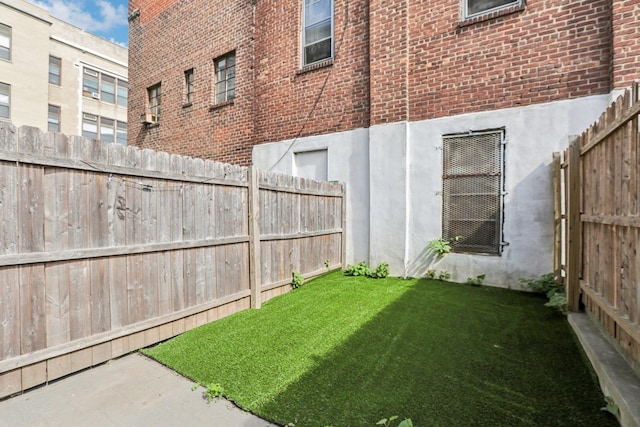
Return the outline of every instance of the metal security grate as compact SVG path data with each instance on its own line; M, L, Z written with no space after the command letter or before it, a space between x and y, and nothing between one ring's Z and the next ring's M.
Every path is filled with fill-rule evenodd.
M448 135L443 137L443 227L442 234L445 239L452 239L459 235L462 239L454 246L454 251L476 253L499 254L501 250L502 226L503 162L503 145L504 131L495 131L477 132L458 135Z

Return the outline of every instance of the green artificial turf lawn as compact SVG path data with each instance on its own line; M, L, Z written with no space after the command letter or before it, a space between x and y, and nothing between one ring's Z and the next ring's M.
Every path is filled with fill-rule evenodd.
M500 289L426 280L389 278L376 280L357 277L344 277L341 272L334 272L310 282L298 289L268 302L259 310L247 310L193 330L143 352L200 384L221 384L225 395L243 408L267 419L284 425L291 422L297 426L373 426L380 419L394 415L411 418L415 426L598 426L617 425L614 416L599 409L606 405L596 379L565 318L543 305L544 299L537 295Z

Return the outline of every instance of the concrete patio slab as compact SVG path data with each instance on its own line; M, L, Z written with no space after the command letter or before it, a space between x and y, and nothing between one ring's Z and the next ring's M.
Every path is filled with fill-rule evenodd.
M192 390L193 382L141 354L135 353L79 373L39 388L0 402L0 426L62 426L66 427L85 426L97 427L160 426L209 426L232 427L256 427L277 426L237 408L232 402L221 399L207 403L203 396L203 388Z

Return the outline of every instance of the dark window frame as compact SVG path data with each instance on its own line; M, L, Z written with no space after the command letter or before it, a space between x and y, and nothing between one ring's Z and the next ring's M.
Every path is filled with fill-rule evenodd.
M185 95L185 101L184 106L188 106L192 105L193 101L194 93L194 69L192 68L184 71Z
M236 70L237 64L235 50L224 55L217 57L214 61L215 76L214 95L214 105L222 104L233 101L236 96L235 92L236 86Z
M147 88L147 112L155 116L155 120L154 123L158 124L160 121L162 100L162 86L160 82Z
M452 246L454 252L490 255L501 255L503 247L505 168L505 128L483 130L443 136L442 217L442 239L456 242Z

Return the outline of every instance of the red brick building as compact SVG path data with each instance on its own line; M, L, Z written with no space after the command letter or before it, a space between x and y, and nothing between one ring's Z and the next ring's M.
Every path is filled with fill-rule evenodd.
M637 1L583 0L564 1L550 0L508 1L502 0L464 1L468 11L458 1L330 0L307 2L332 7L331 55L306 65L303 57L305 1L259 0L163 0L131 0L130 5L130 144L248 165L253 145L303 136L329 133L406 120L413 121L606 93L614 87L626 87L634 76L638 39L633 35L637 24ZM232 100L216 101L216 59L229 54L235 55L235 91ZM158 125L141 124L140 116L148 110L148 87L161 83L161 112ZM192 101L187 101L186 76L192 71Z
M618 89L624 89L638 76L640 1L630 0L130 0L129 117L129 144L270 169L286 173L346 181L350 187L348 261L389 261L394 275L416 275L435 263L460 279L486 273L486 283L509 286L524 278L550 271L552 242L552 216L550 154L567 147L570 135L578 134L600 115ZM440 260L429 259L423 250L430 239L464 234L464 250ZM497 177L491 184L476 182L477 193L454 192L460 169L468 179L478 175ZM469 170L491 162L496 168L476 174ZM450 166L462 158L464 164Z

